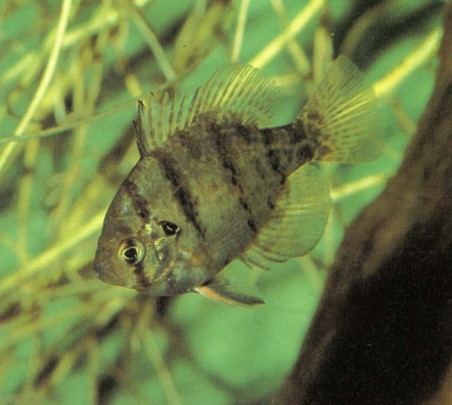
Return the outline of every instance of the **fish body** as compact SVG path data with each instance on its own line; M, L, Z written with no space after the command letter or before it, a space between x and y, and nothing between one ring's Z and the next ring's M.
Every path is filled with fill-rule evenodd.
M140 159L119 189L107 212L95 259L95 271L102 280L157 296L173 295L194 291L225 303L259 304L261 300L232 290L218 274L235 257L264 268L267 261L282 261L304 254L313 248L322 235L329 213L329 191L318 169L308 162L326 160L351 162L372 159L378 151L367 135L374 130L373 93L363 84L361 74L347 59L341 57L331 68L325 81L293 122L281 127L271 127L272 113L281 101L276 84L251 67L237 66L219 71L197 91L188 105L185 99L178 101L166 94L158 103L153 97L145 104L140 101L137 128L137 137Z

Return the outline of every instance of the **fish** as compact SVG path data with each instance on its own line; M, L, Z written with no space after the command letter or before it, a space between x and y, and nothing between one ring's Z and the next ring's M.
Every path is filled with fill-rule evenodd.
M259 70L247 65L234 65L220 69L190 96L179 97L173 93L153 94L138 103L138 119L134 122L140 159L120 186L107 211L94 258L94 270L100 280L111 284L133 289L150 296L170 296L194 292L224 304L251 306L263 304L263 300L241 290L240 283L229 283L222 270L233 260L239 259L251 267L268 268L272 262L281 262L304 255L314 248L324 232L331 203L328 185L319 168L318 162L356 163L374 160L380 154L377 138L376 98L371 86L366 83L363 73L346 57L341 56L333 62L315 91L293 121L281 126L275 124L276 113L284 104L284 96L275 80L268 78Z

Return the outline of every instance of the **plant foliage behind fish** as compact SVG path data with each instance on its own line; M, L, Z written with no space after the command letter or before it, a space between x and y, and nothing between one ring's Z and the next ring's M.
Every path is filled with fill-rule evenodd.
M296 1L154 0L100 1L4 0L0 2L0 269L0 397L2 403L116 404L120 403L195 404L262 403L289 372L322 291L324 279L347 224L380 192L386 180L396 169L433 86L436 47L442 34L438 15L416 2L386 1L384 8L371 2ZM276 127L294 121L302 101L310 97L334 55L342 53L354 60L374 87L378 101L385 100L382 159L367 165L319 164L330 186L332 209L321 240L310 253L282 264L267 259L260 262L272 272L251 271L239 260L235 260L218 274L227 276L230 289L248 294L244 285L256 285L266 305L253 312L216 304L192 294L158 298L100 282L92 271L96 245L108 205L139 157L132 124L137 99L143 99L148 115L151 102L144 95L155 92L154 110L159 114L164 89L168 89L168 104L173 93L189 95L217 69L239 62L257 67L280 85L285 95L273 117ZM278 226L274 227L279 238L268 239L269 246L278 243L283 254L288 254ZM289 223L301 220L295 205L283 218ZM169 232L182 225L167 218L160 228ZM307 236L301 223L291 229L298 239ZM125 257L134 258L134 250L124 250ZM302 194L304 189L291 187L290 192ZM386 33L384 42L375 33ZM192 103L188 96L185 109Z
M160 105L152 95L146 104L140 101L137 128L137 141L140 159L120 188L107 212L95 259L95 271L102 280L158 296L173 295L194 291L221 302L254 305L263 301L228 288L228 283L216 276L232 260L239 257L245 262L265 267L265 260L282 261L305 254L315 246L322 234L327 221L330 201L328 189L318 169L308 163L315 161L359 162L373 160L380 152L374 140L377 130L375 98L372 88L365 85L363 75L346 57L340 57L327 72L325 78L294 122L280 127L272 127L273 112L284 102L275 83L250 66L235 66L218 70L188 101L185 97L179 100L164 93Z

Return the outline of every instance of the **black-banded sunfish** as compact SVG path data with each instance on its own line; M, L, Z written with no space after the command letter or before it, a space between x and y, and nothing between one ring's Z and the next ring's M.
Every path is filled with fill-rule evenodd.
M293 122L279 127L272 126L275 111L283 100L276 83L250 66L235 66L219 70L189 98L178 99L166 93L159 100L152 94L146 102L139 101L136 129L140 159L120 187L107 212L95 256L94 269L100 279L111 284L132 288L152 296L166 296L195 291L218 301L251 305L262 303L259 299L234 290L218 273L235 258L263 267L267 261L282 261L305 254L317 244L323 232L328 217L330 200L328 188L317 167L309 162L328 161L352 163L371 160L379 154L373 138L375 131L375 97L371 87L365 84L362 73L346 57L339 57L328 70L324 79Z

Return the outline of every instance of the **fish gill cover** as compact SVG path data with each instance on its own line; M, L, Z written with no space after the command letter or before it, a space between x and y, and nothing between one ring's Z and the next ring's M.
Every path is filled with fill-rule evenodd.
M380 3L271 0L267 2L198 0L164 1L110 1L90 2L38 0L26 2L7 0L0 5L0 207L0 402L5 403L148 403L252 403L263 399L277 389L291 368L321 292L323 282L346 227L364 205L377 196L396 169L433 86L436 49L440 38L440 2ZM310 254L278 264L270 263L271 272L251 271L242 263L234 260L225 270L238 286L256 289L267 305L252 311L226 307L193 295L165 298L146 297L130 290L101 283L93 273L93 257L106 210L123 179L138 160L134 129L137 101L153 91L191 93L219 68L235 63L250 64L277 80L288 101L278 116L281 125L290 121L315 89L334 57L345 54L363 70L369 83L373 83L385 130L380 138L383 156L372 164L322 165L331 190L332 210L322 239Z

